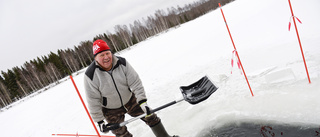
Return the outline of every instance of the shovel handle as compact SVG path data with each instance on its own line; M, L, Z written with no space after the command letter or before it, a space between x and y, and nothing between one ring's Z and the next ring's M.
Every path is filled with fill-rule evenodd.
M175 104L184 100L183 96L182 98L171 102L161 106L157 108L151 110L150 112L151 114L165 108ZM125 126L127 124L136 120L144 117L148 115L147 114L144 114L140 115L137 117L135 117L131 119L130 119L119 124L120 127Z
M156 112L164 108L168 107L177 103L177 101L173 101L171 102L170 102L164 105L154 109L149 112L153 113Z

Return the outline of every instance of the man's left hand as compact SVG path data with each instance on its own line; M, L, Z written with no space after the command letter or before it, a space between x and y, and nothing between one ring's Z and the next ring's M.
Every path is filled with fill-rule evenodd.
M140 104L141 109L147 114L147 116L151 115L151 111L147 103L148 102L144 102Z

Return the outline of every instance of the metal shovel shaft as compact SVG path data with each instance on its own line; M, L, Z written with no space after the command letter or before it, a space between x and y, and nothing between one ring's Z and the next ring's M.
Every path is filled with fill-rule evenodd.
M205 100L213 93L218 89L210 80L207 76L205 76L201 78L201 79L194 83L188 86L181 86L180 89L182 93L183 97L180 99L173 101L154 109L150 111L150 115L151 114L165 108L175 104L184 100L191 104L196 104ZM129 123L138 119L140 119L147 116L147 114L143 114L139 116L138 116L123 122L116 126L120 126L121 127Z
M165 108L175 104L184 100L184 98L182 98L177 100L176 100L168 103L152 110L151 109L151 113L154 113ZM147 116L146 112L145 114L140 115L136 117L130 119L121 123L120 122L120 127L127 125L127 124L132 122L138 119L140 119Z

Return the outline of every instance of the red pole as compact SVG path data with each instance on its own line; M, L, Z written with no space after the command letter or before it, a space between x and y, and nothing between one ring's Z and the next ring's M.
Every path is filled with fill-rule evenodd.
M250 85L245 72L243 67L239 56L236 48L232 37L228 26L227 23L227 22L224 15L223 11L221 7L221 5L219 2L219 6L225 22L227 29L233 45L234 49L236 53L236 55L238 59L244 75L249 88L252 96L254 96L254 94L253 93Z
M77 136L81 137L79 136L93 137L99 137L99 135L89 135L75 134L52 134L52 136ZM113 137L115 136L111 136L101 135L101 137Z
M98 136L101 137L101 134L100 136L99 132L96 127L92 119L86 106L84 102L78 89L73 79L72 75L70 75L70 78L75 88L82 103L84 107L91 122Z
M303 50L300 39L296 23L294 14L292 8L290 0L288 0L290 7L290 8L292 15L293 21L295 26L296 34L297 32L297 37L299 42L300 48L302 55L302 56L304 63L308 79L309 83L311 83L311 82L308 71L307 65L305 59Z

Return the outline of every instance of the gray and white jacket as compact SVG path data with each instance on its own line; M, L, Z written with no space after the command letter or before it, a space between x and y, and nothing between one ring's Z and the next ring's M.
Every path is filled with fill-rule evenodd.
M146 101L146 97L143 85L138 75L131 65L127 62L125 58L119 57L113 55L113 67L110 73L101 68L96 61L93 61L87 69L85 73L84 80L84 84L89 111L91 116L95 122L103 121L104 117L102 111L102 107L110 109L114 109L124 107L129 101L134 92L138 103Z

